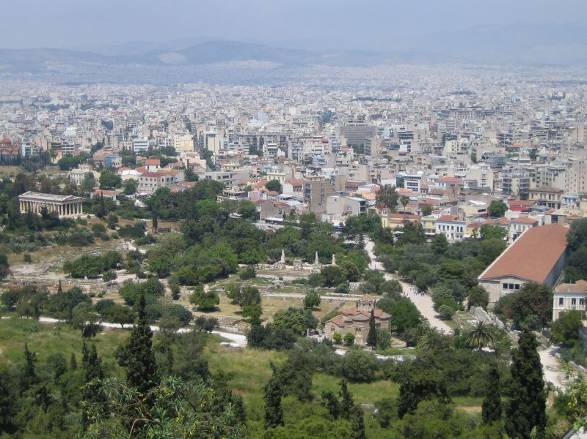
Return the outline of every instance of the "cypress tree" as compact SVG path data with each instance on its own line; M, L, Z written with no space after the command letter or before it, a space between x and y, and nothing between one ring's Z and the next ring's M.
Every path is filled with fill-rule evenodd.
M490 369L488 378L487 393L482 404L482 418L484 423L487 424L500 421L502 413L501 401L500 380L499 373L495 364Z
M127 370L127 381L129 385L137 388L141 393L145 394L159 383L155 356L152 347L152 332L147 322L145 314L145 298L143 293L139 299L137 312L138 316L137 321L133 328L128 344L125 349L123 355L123 364Z
M25 364L21 376L20 385L21 391L28 390L32 385L36 383L37 379L35 365L36 361L36 353L29 351L27 342L25 344L25 348L24 352L25 360Z
M266 386L264 398L265 404L265 428L273 428L284 424L283 419L283 411L281 403L282 395L282 390L280 385L276 379L272 378Z
M77 361L75 353L72 353L70 359L70 368L72 371L77 369Z
M364 419L363 413L360 407L356 405L353 408L351 414L351 439L366 439Z
M324 391L322 394L322 400L324 405L327 409L330 415L334 419L338 419L340 415L340 404L337 397L333 392L329 391Z
M353 408L355 405L351 393L349 392L346 380L342 380L341 383L340 396L341 400L340 407L340 413L341 417L345 419L349 419L352 413Z
M377 345L377 331L375 322L374 309L372 309L370 314L369 323L369 329L366 341L368 346L373 347L371 348L375 349Z
M524 329L520 337L517 348L513 353L513 359L511 367L512 382L511 387L512 397L507 408L506 417L506 431L512 439L526 439L531 437L532 430L536 429L536 437L543 438L546 424L546 399L541 362L537 350L537 343L535 337L528 329Z

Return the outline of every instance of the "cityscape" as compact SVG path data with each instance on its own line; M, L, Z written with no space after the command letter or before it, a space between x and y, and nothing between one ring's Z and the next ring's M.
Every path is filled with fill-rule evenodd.
M362 8L343 1L336 10L329 0L316 2L315 13L332 12L317 23L306 0L279 5L260 0L223 5L183 1L167 10L159 0L137 13L127 4L103 23L110 33L99 37L94 28L110 2L68 8L65 0L31 13L25 5L9 6L7 16L28 22L51 17L55 26L39 36L44 26L0 48L0 436L19 438L396 438L575 439L587 437L587 64L584 28L578 23L586 8L570 0L548 14L527 0L523 14L500 0L479 8L452 0L434 21L434 9L368 0ZM133 15L155 18L156 13L178 21L162 23L159 36L118 23ZM379 27L392 11L406 13L409 21L389 29ZM197 11L203 21L197 34L178 25ZM442 20L449 13L467 20L454 29ZM222 31L205 21L224 13ZM420 13L428 31L409 26ZM373 24L348 27L369 13ZM276 20L291 15L277 36ZM72 29L60 28L61 20L71 20Z

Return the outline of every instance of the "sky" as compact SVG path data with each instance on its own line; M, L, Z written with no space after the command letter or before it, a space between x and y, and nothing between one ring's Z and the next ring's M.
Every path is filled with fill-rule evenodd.
M521 24L581 24L587 22L587 1L583 0L294 0L19 0L13 1L3 0L0 11L3 21L0 48L31 48L44 47L67 48L88 48L139 41L155 42L197 39L223 39L264 43L278 46L377 50L402 47L409 44L410 40L439 32L456 31L473 27L493 25L506 26Z

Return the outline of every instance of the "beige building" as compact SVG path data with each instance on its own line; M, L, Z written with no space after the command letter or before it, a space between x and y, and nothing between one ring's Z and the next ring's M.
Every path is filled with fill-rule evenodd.
M39 214L45 209L49 212L55 212L61 217L75 217L83 215L83 198L70 195L60 195L40 193L30 191L19 195L19 207L22 214L28 213Z
M328 197L335 194L335 189L330 180L324 177L309 177L304 180L303 192L304 190L304 201L308 206L310 212L315 214L320 215L326 212L326 203Z
M583 193L587 193L587 160L582 160L572 164L567 170L565 174L565 192L578 194Z
M558 319L562 312L572 310L578 310L582 312L584 318L587 307L587 280L580 280L575 283L563 283L558 285L554 290L553 307L553 321Z
M541 206L545 206L549 208L559 209L561 207L561 203L563 191L559 189L551 187L543 187L539 188L529 189L529 200L532 201Z

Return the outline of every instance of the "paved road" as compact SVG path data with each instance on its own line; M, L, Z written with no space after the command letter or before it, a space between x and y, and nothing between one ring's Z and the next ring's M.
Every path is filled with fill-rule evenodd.
M219 330L215 330L211 332L220 336L229 341L222 343L225 345L240 348L247 346L247 340L246 335ZM109 322L100 322L99 324L105 328L116 329L132 329L134 325L132 324L126 324L122 325ZM38 322L48 324L63 323L66 321L47 317L40 317ZM186 333L194 329L191 327L187 327L178 329L178 333ZM149 326L153 332L159 331L159 326Z
M402 294L413 302L425 319L429 322L430 326L441 332L449 334L453 331L445 322L438 318L437 314L433 307L433 303L431 297L426 294L419 294L415 286L400 280L395 276L387 272L386 274L382 263L378 261L373 251L374 247L374 243L371 239L366 242L365 248L371 260L369 267L370 269L384 272L385 279L390 280L394 279L399 281L402 287L403 292Z

